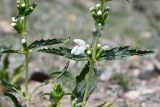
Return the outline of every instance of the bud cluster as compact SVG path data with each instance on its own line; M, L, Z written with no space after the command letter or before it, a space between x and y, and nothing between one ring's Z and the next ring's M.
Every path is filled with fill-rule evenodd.
M25 30L23 25L24 23L25 17L23 16L19 16L17 17L12 17L12 21L11 25L19 34L23 34L27 31L23 31Z
M100 4L98 4L94 7L91 7L90 10L91 13L96 25L103 26L105 25L107 17L108 17L109 12L110 8L109 7L105 7L104 10Z
M54 100L58 101L62 99L60 98L62 98L64 94L64 90L62 86L62 84L58 83L54 83L56 84L53 84L52 88L51 95L54 99Z
M26 5L25 1L23 0L18 0L16 3L17 9L18 7L19 15L23 15L26 16L33 12L33 11L37 4L35 3L30 4L32 5Z
M109 49L109 46L106 46L102 47L101 44L97 44L96 51L96 59L99 59L101 55L102 55L104 51ZM93 47L92 49L90 45L87 45L85 51L84 52L90 59L92 57L93 49Z
M17 17L13 17L12 20L11 26L20 34L25 35L27 33L26 28L26 19L25 19L27 15L31 14L36 6L37 4L36 3L32 3L30 6L30 4L26 4L25 0L17 0L16 4L18 11L18 16Z

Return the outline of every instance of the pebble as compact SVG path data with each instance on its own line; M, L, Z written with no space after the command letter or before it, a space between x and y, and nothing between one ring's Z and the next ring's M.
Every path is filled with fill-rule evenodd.
M137 90L133 91L135 90L127 92L124 94L125 99L126 98L132 100L137 100L138 96L139 98L141 93L139 92L141 91L135 91Z

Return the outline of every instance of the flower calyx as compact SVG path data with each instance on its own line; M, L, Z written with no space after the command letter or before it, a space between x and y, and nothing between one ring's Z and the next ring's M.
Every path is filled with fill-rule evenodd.
M27 33L23 25L24 25L25 21L25 17L23 16L20 16L16 17L12 17L12 21L11 25L19 34L26 35Z
M24 52L24 54L29 52L26 40L24 39L21 40L22 47L21 50L23 54Z
M63 90L62 84L58 83L54 83L56 84L53 84L51 94L52 97L57 101L61 100L64 95L64 88Z
M16 4L17 8L19 11L19 15L23 15L26 16L32 13L37 4L35 2L30 5L27 5L25 1L26 0L17 0Z
M108 17L110 8L108 7L103 8L105 9L101 9L101 4L97 4L95 7L91 7L90 10L92 16L94 20L96 25L102 24L100 25L104 26L105 25L107 17Z

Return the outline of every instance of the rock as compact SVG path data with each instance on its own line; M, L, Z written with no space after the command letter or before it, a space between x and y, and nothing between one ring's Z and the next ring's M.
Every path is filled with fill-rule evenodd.
M147 62L142 69L142 70L139 75L138 77L141 79L146 80L147 80L157 75L154 75L157 73L155 72L154 71L155 68L153 63L151 63Z
M100 81L107 81L112 77L113 73L113 70L112 72L111 67L108 67L107 70L100 75Z
M155 91L152 89L143 89L141 92L142 95L151 94L153 94Z
M127 64L130 66L128 67L132 69L139 68L141 67L142 59L140 56L136 55L129 57L127 61Z
M156 52L155 56L155 60L156 58L159 62L160 60L160 49Z
M125 98L132 100L137 100L138 96L139 98L141 93L142 92L134 90L132 91L126 92L124 95Z
M140 75L141 71L140 69L135 69L131 72L133 77L138 77Z

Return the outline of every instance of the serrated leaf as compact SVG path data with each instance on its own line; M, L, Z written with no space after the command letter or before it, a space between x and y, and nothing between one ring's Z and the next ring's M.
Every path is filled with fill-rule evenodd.
M83 55L75 55L71 54L71 49L70 49L63 47L58 47L60 48L55 48L41 49L38 50L39 52L48 53L56 55L63 56L70 59L79 61L86 60L87 60L87 57Z
M9 54L8 54L4 57L3 62L3 68L1 69L5 70L8 69L9 65Z
M23 69L24 65L23 67L24 63L21 64L21 65L15 68L11 78L11 83L14 84L18 81L19 78L22 74L24 70Z
M60 76L64 76L63 75L67 70L70 62L68 61L65 66L63 70L57 77L53 78L51 78L51 79L44 82L40 85L35 88L32 92L32 94L39 89L45 86L50 83L52 83L56 81L60 78L62 77Z
M20 51L18 50L13 50L8 48L4 46L2 47L0 47L0 57L2 54L9 53L20 53Z
M71 72L67 71L65 72L64 72L62 76L59 78L61 82L68 86L70 86L71 90L74 86L75 88L75 78L76 78ZM63 72L53 72L49 74L50 78L54 78L61 74Z
M121 59L125 57L136 55L140 55L140 56L153 53L153 51L142 50L130 49L129 46L120 46L122 47L118 47L108 50L105 51L104 54L102 54L101 58L103 58L107 60L117 60Z
M43 46L55 45L56 44L64 43L67 39L62 39L52 38L54 39L50 39L44 40L45 39L37 40L35 41L28 46L29 49L38 48L39 48Z
M87 76L89 72L90 66L90 62L87 62L87 63L82 70L79 76L76 77L76 86L73 92L74 96L75 95L77 99L77 103L82 102L85 91L86 81L85 81ZM94 68L94 72L92 74L91 83L90 84L89 93L88 98L91 93L92 93L96 86L97 82L97 73L96 68ZM73 96L72 95L72 100L73 100L76 98Z
M9 93L4 93L4 97L5 96L9 97L12 101L14 103L15 107L22 107L18 100L17 99L13 94Z
M18 89L13 85L6 81L7 80L0 79L0 84L2 84L8 91L17 92L18 92Z
M0 78L3 79L8 80L9 79L9 75L7 70L9 66L9 54L8 54L4 57L3 61L3 65L1 70L0 71Z

